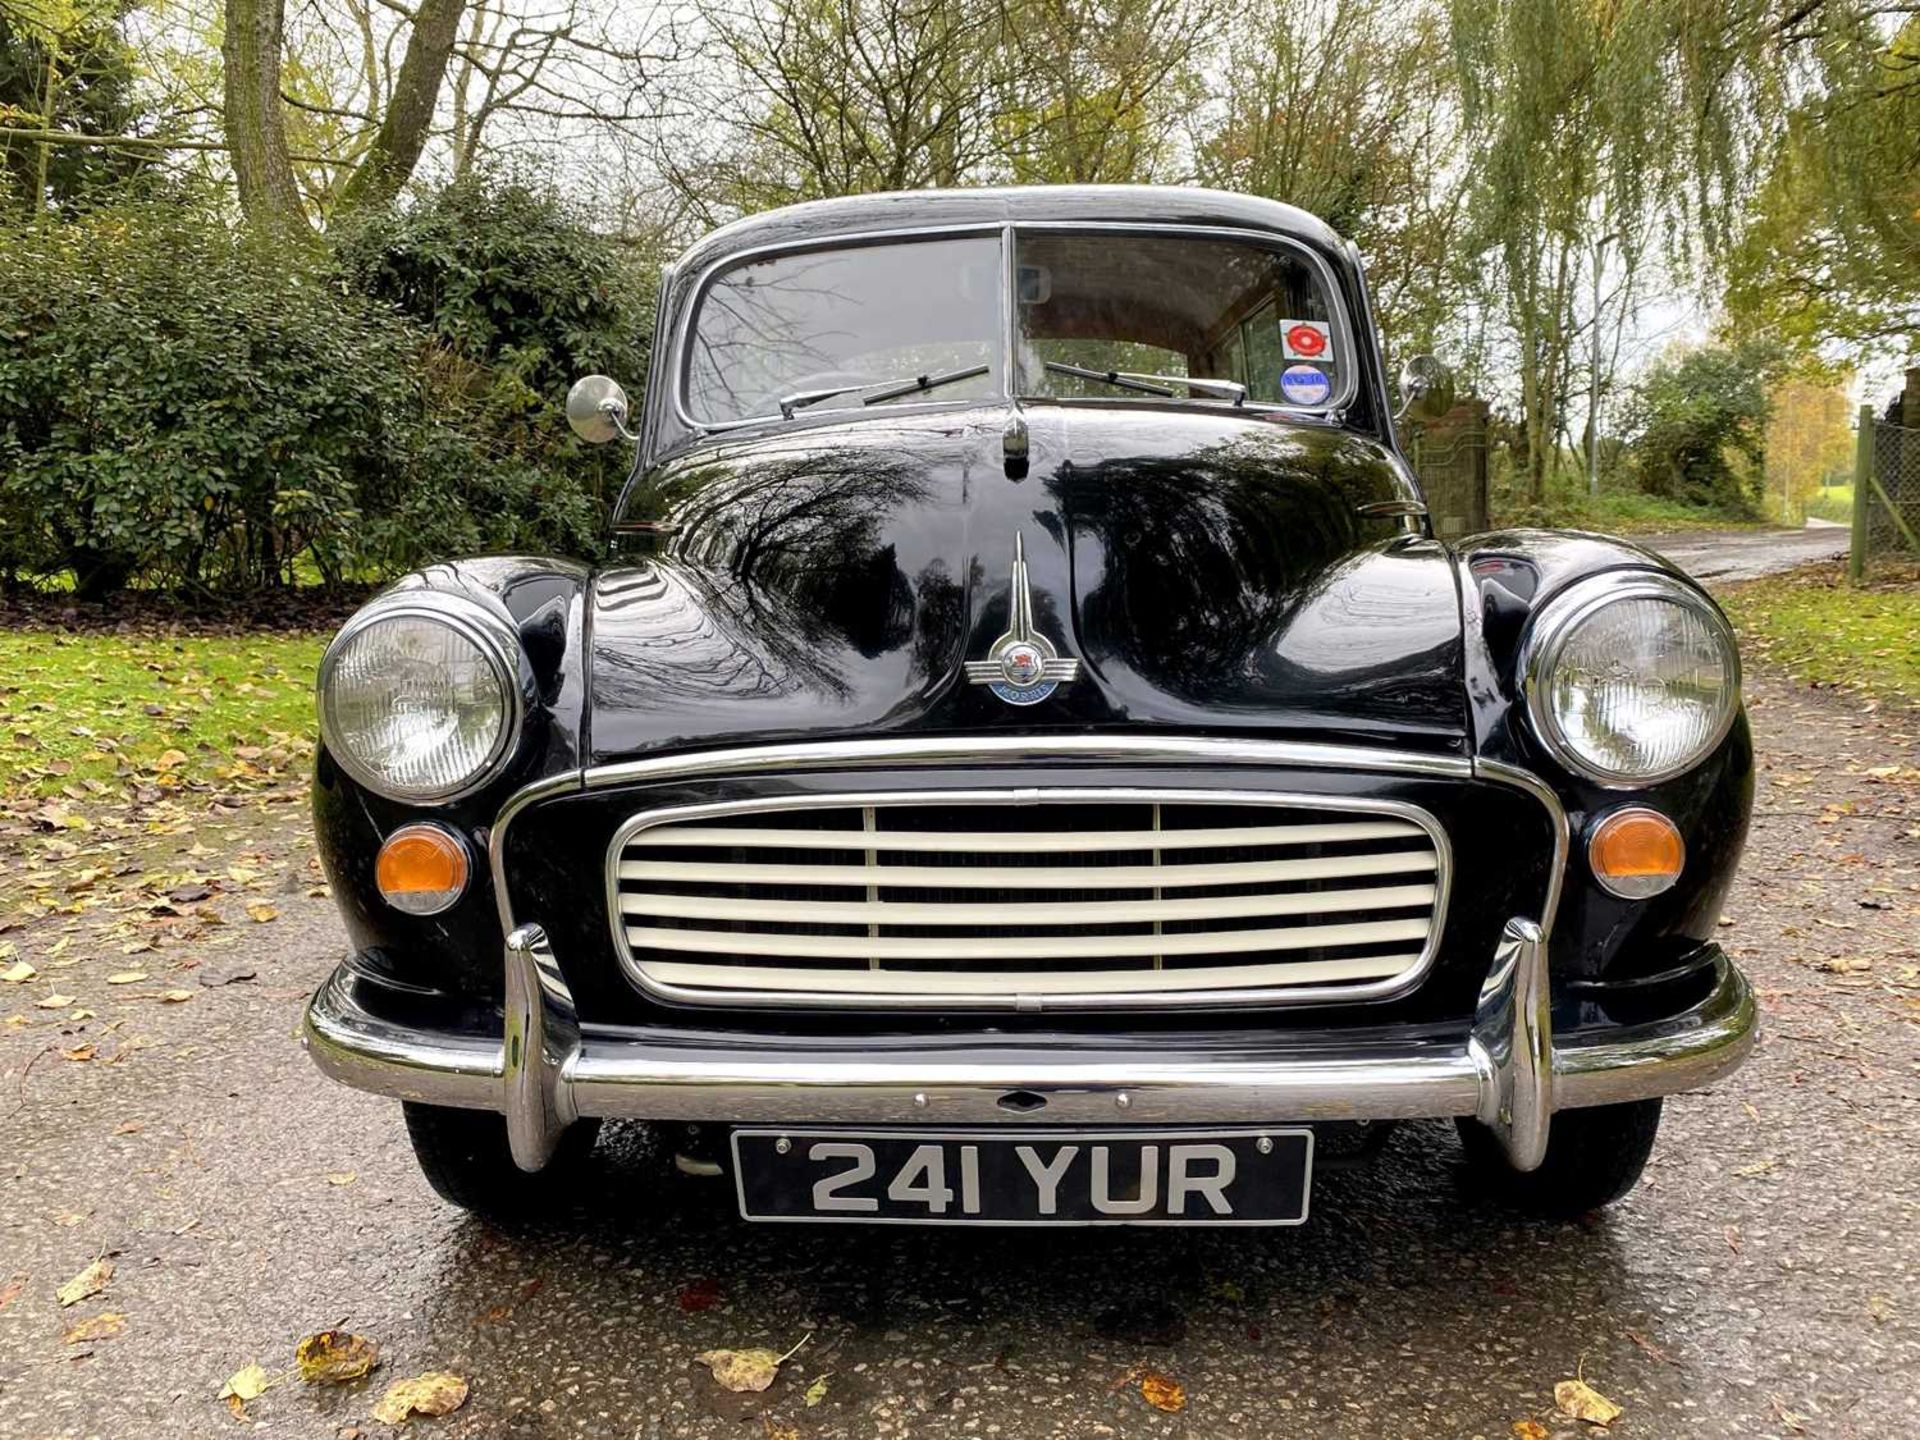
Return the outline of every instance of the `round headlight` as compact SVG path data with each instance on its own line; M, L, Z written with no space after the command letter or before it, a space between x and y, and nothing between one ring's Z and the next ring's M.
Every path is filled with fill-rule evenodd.
M1739 705L1739 665L1733 635L1723 618L1701 595L1674 578L1652 573L1615 573L1580 582L1550 602L1534 624L1525 665L1529 709L1536 734L1565 766L1604 785L1642 785L1674 777L1703 760L1729 731Z
M454 798L489 778L510 751L518 716L516 667L510 660L511 630L478 606L446 595L422 592L375 603L348 623L323 657L319 679L320 725L328 749L347 773L368 788L396 800L428 802Z

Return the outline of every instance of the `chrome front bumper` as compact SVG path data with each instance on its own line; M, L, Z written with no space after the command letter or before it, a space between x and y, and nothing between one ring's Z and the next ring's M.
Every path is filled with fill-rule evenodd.
M335 972L308 1007L302 1040L324 1074L355 1088L402 1099L503 1112L515 1159L527 1171L543 1167L567 1124L584 1117L813 1125L1006 1123L1159 1125L1474 1116L1497 1134L1516 1168L1532 1169L1543 1160L1553 1111L1640 1099L1700 1087L1737 1067L1754 1043L1757 1019L1752 990L1729 960L1718 961L1710 994L1688 1010L1662 1020L1562 1038L1551 1036L1546 948L1538 926L1519 918L1508 923L1484 986L1475 1022L1458 1041L1326 1035L1174 1053L1101 1048L1094 1038L1068 1058L1052 1059L1015 1035L929 1041L909 1054L862 1049L855 1041L744 1047L698 1037L606 1040L582 1031L542 928L523 924L507 940L503 1039L420 1033L381 1019L356 1002L348 971Z

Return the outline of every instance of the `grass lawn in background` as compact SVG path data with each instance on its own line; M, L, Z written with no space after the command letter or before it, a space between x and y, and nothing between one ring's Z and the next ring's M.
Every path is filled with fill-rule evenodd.
M1768 664L1803 682L1858 693L1875 700L1905 706L1920 705L1920 566L1883 564L1877 577L1859 588L1846 585L1844 562L1815 566L1727 588L1719 597L1738 631L1748 664Z
M0 628L0 800L12 808L42 800L56 816L67 806L81 816L91 802L109 802L133 791L177 794L255 790L304 778L315 728L312 680L326 637L272 632L182 635Z

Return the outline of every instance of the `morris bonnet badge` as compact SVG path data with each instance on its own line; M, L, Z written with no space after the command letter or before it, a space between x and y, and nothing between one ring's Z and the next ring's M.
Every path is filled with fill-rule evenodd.
M1012 705L1031 705L1046 700L1058 686L1078 678L1080 660L1059 658L1053 644L1033 627L1030 591L1022 537L1016 532L1014 562L1010 587L1010 621L1008 630L993 643L985 660L965 662L965 673L970 683L987 685L998 698Z

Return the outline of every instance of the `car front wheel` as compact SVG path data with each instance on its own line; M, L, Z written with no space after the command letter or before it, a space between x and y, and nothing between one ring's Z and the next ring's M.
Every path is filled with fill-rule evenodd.
M1545 1218L1570 1218L1596 1210L1624 1196L1639 1179L1654 1144L1663 1105L1660 1098L1564 1111L1554 1114L1546 1156L1539 1168L1525 1173L1512 1168L1494 1134L1474 1120L1459 1121L1469 1187L1484 1197L1509 1208Z
M405 1102L403 1107L409 1139L425 1179L444 1200L485 1218L501 1221L524 1221L566 1212L582 1199L578 1183L601 1127L598 1119L577 1122L566 1131L548 1165L536 1174L522 1171L512 1159L504 1117L497 1113Z

